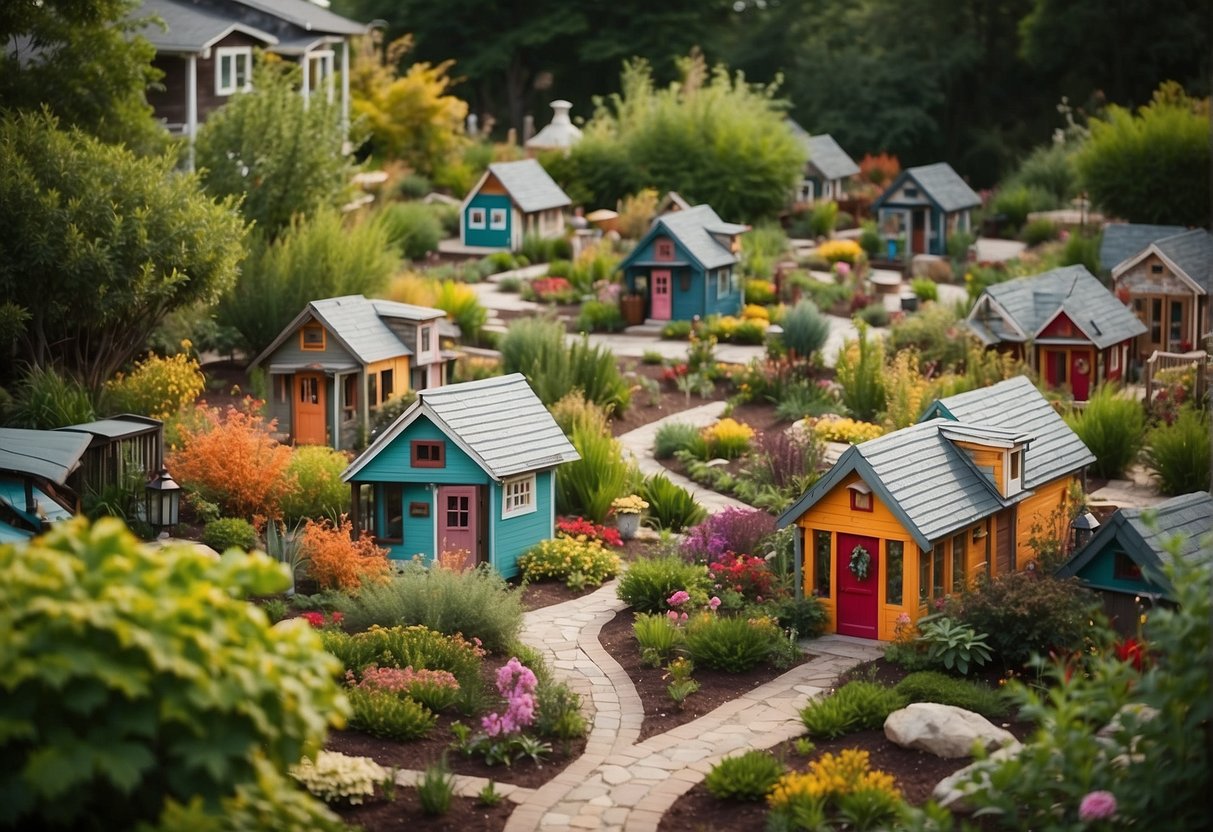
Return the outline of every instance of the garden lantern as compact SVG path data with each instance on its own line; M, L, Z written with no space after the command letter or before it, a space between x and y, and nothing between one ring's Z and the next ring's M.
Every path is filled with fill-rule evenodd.
M1071 552L1076 551L1088 543L1100 525L1099 521L1090 511L1084 510L1070 523L1071 535Z
M162 466L159 472L145 487L145 515L148 523L158 532L177 524L180 498L180 486L173 480L166 467Z

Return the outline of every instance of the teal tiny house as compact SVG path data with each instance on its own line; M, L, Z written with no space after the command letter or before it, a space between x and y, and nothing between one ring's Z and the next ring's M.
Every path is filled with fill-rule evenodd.
M491 164L476 186L471 190L460 207L461 243L472 248L518 250L525 236L554 237L564 232L563 209L571 204L570 199L535 159Z
M971 210L981 206L981 199L947 162L905 169L872 205L881 232L886 241L889 259L908 258L915 254L946 255L948 237L960 232L970 232L972 228Z
M489 563L507 578L518 574L517 558L534 544L555 536L555 467L580 457L520 373L420 391L418 400L351 464L342 477L351 485L356 530L369 530L378 544L389 549L393 559L461 557L466 565Z
M740 236L749 226L723 222L710 206L698 205L658 216L650 230L621 264L627 294L643 298L646 317L658 321L685 320L712 315L739 315L744 301L736 269L740 247Z

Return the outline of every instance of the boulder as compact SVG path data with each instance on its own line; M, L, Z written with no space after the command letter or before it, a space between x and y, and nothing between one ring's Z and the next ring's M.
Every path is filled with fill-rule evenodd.
M1015 741L995 751L986 759L973 762L942 779L934 788L932 798L942 806L956 813L972 811L964 801L969 795L979 791L989 782L988 771L996 766L1002 761L1018 754L1023 745ZM976 775L973 784L962 787L961 783L967 782L972 775Z
M925 751L944 758L969 757L976 742L984 747L1003 746L1016 741L1014 736L1007 731L997 727L980 715L958 707L933 703L913 703L907 707L891 713L884 722L884 733L890 741L903 747Z

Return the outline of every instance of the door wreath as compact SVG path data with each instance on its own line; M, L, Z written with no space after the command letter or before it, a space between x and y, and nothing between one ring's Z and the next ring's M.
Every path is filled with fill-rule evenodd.
M1089 362L1084 358L1078 358L1075 363L1075 370L1077 374L1082 375L1088 374L1090 367Z
M857 580L862 581L867 579L870 567L871 557L868 551L862 545L858 545L852 550L848 567Z

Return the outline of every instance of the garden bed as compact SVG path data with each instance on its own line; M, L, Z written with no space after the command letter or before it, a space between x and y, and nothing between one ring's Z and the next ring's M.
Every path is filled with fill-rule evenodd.
M355 806L345 807L334 810L351 826L361 827L366 832L386 832L390 830L407 830L419 832L496 832L504 828L515 806L513 802L504 799L495 806L487 807L474 798L453 797L448 811L438 817L423 814L416 788L397 788L394 801L380 799Z

